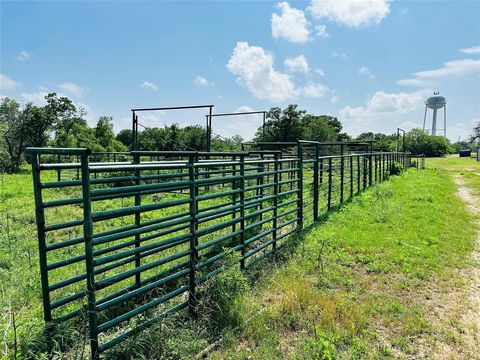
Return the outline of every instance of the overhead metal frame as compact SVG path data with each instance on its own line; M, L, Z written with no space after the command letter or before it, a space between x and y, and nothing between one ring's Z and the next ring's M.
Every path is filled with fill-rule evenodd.
M132 151L138 151L138 127L139 125L137 112L152 111L164 111L177 110L194 109L209 108L209 115L206 115L211 117L214 105L210 104L204 105L195 105L181 106L167 107L145 108L139 108L131 109L132 113L132 143L131 147ZM210 151L211 143L209 133L209 129L207 125L207 136L206 151Z
M218 117L235 116L246 115L263 114L262 130L263 136L265 136L266 120L266 115L267 111L249 111L247 112L238 112L226 113L212 114L206 115L207 135L211 137L212 131L212 117ZM210 141L211 143L211 138Z

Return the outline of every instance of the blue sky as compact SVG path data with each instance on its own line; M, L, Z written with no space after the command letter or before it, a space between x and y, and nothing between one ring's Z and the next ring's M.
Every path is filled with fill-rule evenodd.
M262 110L294 103L314 114L336 115L344 124L345 130L354 135L366 131L394 132L398 128L422 127L425 100L435 89L447 98L448 137L453 140L467 136L480 116L480 1L316 1L300 2L236 1L200 2L143 2L85 1L41 2L1 1L1 32L0 95L12 97L24 103L31 101L41 104L44 93L52 91L66 95L87 110L89 123L94 124L100 115L113 115L116 130L130 127L130 109L136 107L154 107L199 104L215 104L214 113L247 110ZM239 134L249 139L261 121L258 117L215 118L213 132L226 136ZM142 114L140 120L144 125L155 126L177 122L181 124L204 123L205 110Z

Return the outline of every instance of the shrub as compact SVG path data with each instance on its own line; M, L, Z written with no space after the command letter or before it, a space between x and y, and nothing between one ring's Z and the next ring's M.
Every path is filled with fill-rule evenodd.
M404 166L401 163L395 162L392 164L391 164L389 173L391 174L389 175L399 175L405 171L405 170Z
M201 289L198 313L205 317L212 324L212 330L217 331L227 328L234 328L242 324L243 321L241 304L249 289L249 285L244 273L240 270L239 263L239 253L231 253L225 259L223 265L225 269L217 275L208 281L206 285Z

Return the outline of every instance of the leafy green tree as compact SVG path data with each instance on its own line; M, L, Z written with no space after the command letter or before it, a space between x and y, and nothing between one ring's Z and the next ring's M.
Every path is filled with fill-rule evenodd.
M375 141L373 145L374 149L378 150L387 151L392 151L396 150L397 142L396 134L387 135L382 133L365 132L357 136L356 140L368 141L371 140Z
M308 114L304 116L303 121L304 129L303 134L303 138L307 140L323 142L321 141L333 141L337 140L338 133L336 128L332 126L329 120L330 116L317 116Z
M99 144L105 149L111 148L114 138L115 140L115 135L113 129L113 118L108 116L101 116L99 119L95 128L95 135L97 139Z
M22 110L19 103L12 99L6 98L1 100L0 109L0 121L2 132L2 137L5 147L5 151L8 155L8 159L5 170L12 172L16 172L19 171L22 160L25 147L29 132L28 124L31 122L29 117L31 113L32 104L27 104Z
M240 135L234 135L233 137L227 138L216 136L212 139L211 150L214 151L241 151L241 145L244 140Z
M306 112L305 110L299 110L297 105L289 104L286 109L282 110L278 107L271 108L266 114L267 118L265 125L265 136L263 133L263 129L261 126L257 131L254 141L281 142L285 142L296 141L302 138L303 131L302 120Z
M100 117L95 128L91 128L81 116L82 114L76 114L80 116L76 116L59 120L57 124L57 128L53 142L56 147L86 147L96 152L113 151L126 151L127 147L119 141L115 139L115 135L113 131L113 118L105 116Z
M115 138L116 140L121 142L122 144L128 148L130 148L132 143L132 130L130 129L122 129L116 136Z
M300 140L298 139L317 141L331 141L344 140L350 137L346 134L341 132L343 127L340 121L335 117L324 115L319 116L310 114L307 114L305 110L299 110L297 105L291 104L283 110L277 107L272 108L267 113L267 119L265 129L265 135L263 135L263 127L258 127L254 140L255 141L282 142L290 142Z
M464 140L460 140L452 144L452 152L457 153L461 150L465 149L469 149L473 150L477 147L476 146L475 142L471 141Z
M444 156L452 151L452 146L448 140L440 136L433 136L420 129L412 129L406 134L405 139L405 144L406 150L414 154L418 155L423 154L427 156L434 157Z
M472 136L471 136L470 140L471 142L475 142L480 145L480 121L478 121L474 127Z
M165 150L165 141L164 139L165 135L163 129L159 128L147 128L139 133L138 138L139 150L147 151L160 150Z
M196 125L192 126L188 126L180 130L180 143L182 149L191 150L195 150L200 151L205 149L207 135L205 129L201 126Z
M4 172L8 169L9 163L9 155L6 149L6 145L5 140L3 136L0 136L0 173ZM5 125L1 121L0 124L0 134L4 134Z
M27 142L29 146L41 147L47 145L50 138L50 134L52 130L56 129L60 121L70 118L76 114L77 110L72 101L66 97L58 97L56 93L48 93L45 97L47 104L43 107L32 106L28 107L29 114L28 137Z

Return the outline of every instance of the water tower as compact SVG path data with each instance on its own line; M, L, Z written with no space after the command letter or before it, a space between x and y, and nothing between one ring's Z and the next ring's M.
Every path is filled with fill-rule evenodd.
M423 125L423 129L425 132L425 127L427 112L428 109L432 109L433 113L431 133L433 136L437 135L437 131L443 131L443 135L446 139L446 105L447 101L446 101L445 97L439 95L439 92L434 92L434 95L429 98L425 101L425 112ZM437 111L443 107L444 109L444 114L443 118L444 122L444 126L443 129L437 127Z

